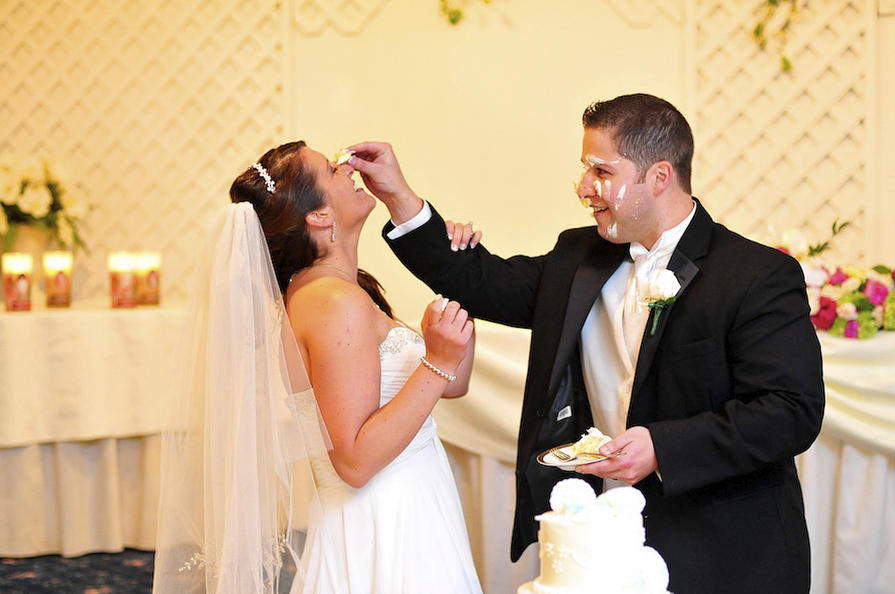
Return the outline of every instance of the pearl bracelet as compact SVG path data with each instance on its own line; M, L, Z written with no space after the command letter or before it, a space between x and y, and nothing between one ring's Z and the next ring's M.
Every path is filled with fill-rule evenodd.
M431 363L424 357L420 357L422 364L430 370L435 373L439 376L451 382L455 381L458 377L455 375L449 374L443 371Z

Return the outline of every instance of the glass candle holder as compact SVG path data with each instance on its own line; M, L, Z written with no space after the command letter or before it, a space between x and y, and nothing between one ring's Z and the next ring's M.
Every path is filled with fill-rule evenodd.
M48 251L43 254L43 265L46 288L46 307L68 307L71 303L71 287L73 256L71 251Z
M134 270L134 259L131 253L123 251L109 253L108 260L108 266L110 274L111 288L111 308L128 308L137 306L136 295L136 286Z
M3 279L7 311L29 311L31 307L30 293L32 284L33 260L31 254L16 252L3 253L0 265L2 267Z
M135 255L136 297L138 304L143 305L158 305L160 302L160 284L161 254L157 252L141 252Z

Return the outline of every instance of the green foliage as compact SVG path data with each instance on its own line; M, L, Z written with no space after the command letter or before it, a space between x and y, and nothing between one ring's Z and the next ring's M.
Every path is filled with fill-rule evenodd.
M441 11L445 16L451 25L456 25L463 19L464 15L463 10L460 8L452 5L446 0L440 0ZM480 0L485 4L490 4L492 0Z
M848 221L839 224L837 217L832 224L832 232L830 237L824 242L809 246L808 255L810 257L817 256L829 249L832 241L836 236L852 223Z
M753 38L761 50L765 51L771 38L775 39L781 58L781 71L790 73L793 69L793 63L784 53L786 42L792 25L799 9L797 0L764 0L761 4L761 17L753 28L752 33ZM777 13L778 9L783 8L787 10L780 25L773 32L770 25ZM784 7L788 3L788 8Z

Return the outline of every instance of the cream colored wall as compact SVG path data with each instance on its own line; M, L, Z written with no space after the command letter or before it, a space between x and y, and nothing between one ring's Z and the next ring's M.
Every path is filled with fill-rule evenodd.
M591 101L646 89L681 105L684 101L683 30L666 15L658 13L647 26L633 26L605 2L570 0L548 4L535 0L497 0L490 6L469 2L465 19L456 27L447 26L434 1L390 0L360 34L347 37L330 28L319 36L295 38L295 101L289 129L329 154L344 145L367 139L392 142L408 181L420 195L431 200L446 218L475 222L492 250L503 255L546 253L562 229L592 223L576 199L571 184L580 171L581 113ZM387 296L409 321L417 321L430 292L401 267L379 236L388 213L381 205L371 217L362 240L362 263L389 288Z
M644 90L669 98L695 123L698 156L715 158L742 136L722 118L741 90L719 85L731 95L726 103L717 99L712 76L738 71L752 78L747 90L781 85L770 104L796 100L787 85L801 85L833 120L857 116L853 147L832 149L836 171L855 171L853 178L823 179L790 147L770 147L794 162L783 167L796 181L790 186L767 186L759 199L736 195L738 185L696 184L715 216L739 231L754 235L767 221L817 234L837 215L856 219L856 230L841 241L841 259L872 263L895 260L895 236L889 231L895 212L886 185L895 157L895 67L895 17L890 2L824 0L805 12L794 42L808 45L828 29L837 34L796 57L796 72L790 78L768 74L773 58L757 52L746 34L756 16L757 0L601 0L567 0L551 3L532 0L465 0L466 19L454 28L446 23L435 0L284 1L190 0L177 4L131 3L122 11L116 0L0 2L0 153L50 154L64 161L97 206L82 228L92 251L76 258L75 299L107 296L106 254L112 249L159 249L165 255L163 293L168 302L184 298L193 254L201 244L202 222L225 198L230 180L268 146L300 136L327 153L362 138L392 141L414 189L432 200L446 216L477 223L492 250L502 254L546 252L562 228L590 223L570 190L578 169L581 111L591 100ZM363 264L383 280L402 315L413 321L429 293L400 268L377 235L386 213L381 208L372 215L363 242ZM829 95L843 92L843 83L827 80L868 67L844 91L854 101L836 104ZM839 43L850 43L830 58L829 73L810 54ZM761 109L744 101L742 118L761 122ZM739 147L747 158L765 151L760 143ZM698 167L696 179L715 166L710 158ZM782 210L753 215L788 199ZM828 190L843 182L846 193ZM814 122L798 122L810 131Z

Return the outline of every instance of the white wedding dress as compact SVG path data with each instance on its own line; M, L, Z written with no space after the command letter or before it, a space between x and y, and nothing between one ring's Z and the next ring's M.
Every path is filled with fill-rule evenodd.
M435 420L429 415L417 434L401 454L360 489L351 488L336 473L328 457L318 458L312 462L322 509L322 517L312 517L310 535L302 556L307 568L307 579L302 593L307 594L457 594L482 592L473 563L461 505L447 456L437 435ZM422 337L405 326L391 329L380 348L381 374L380 407L388 403L418 366L425 349Z

